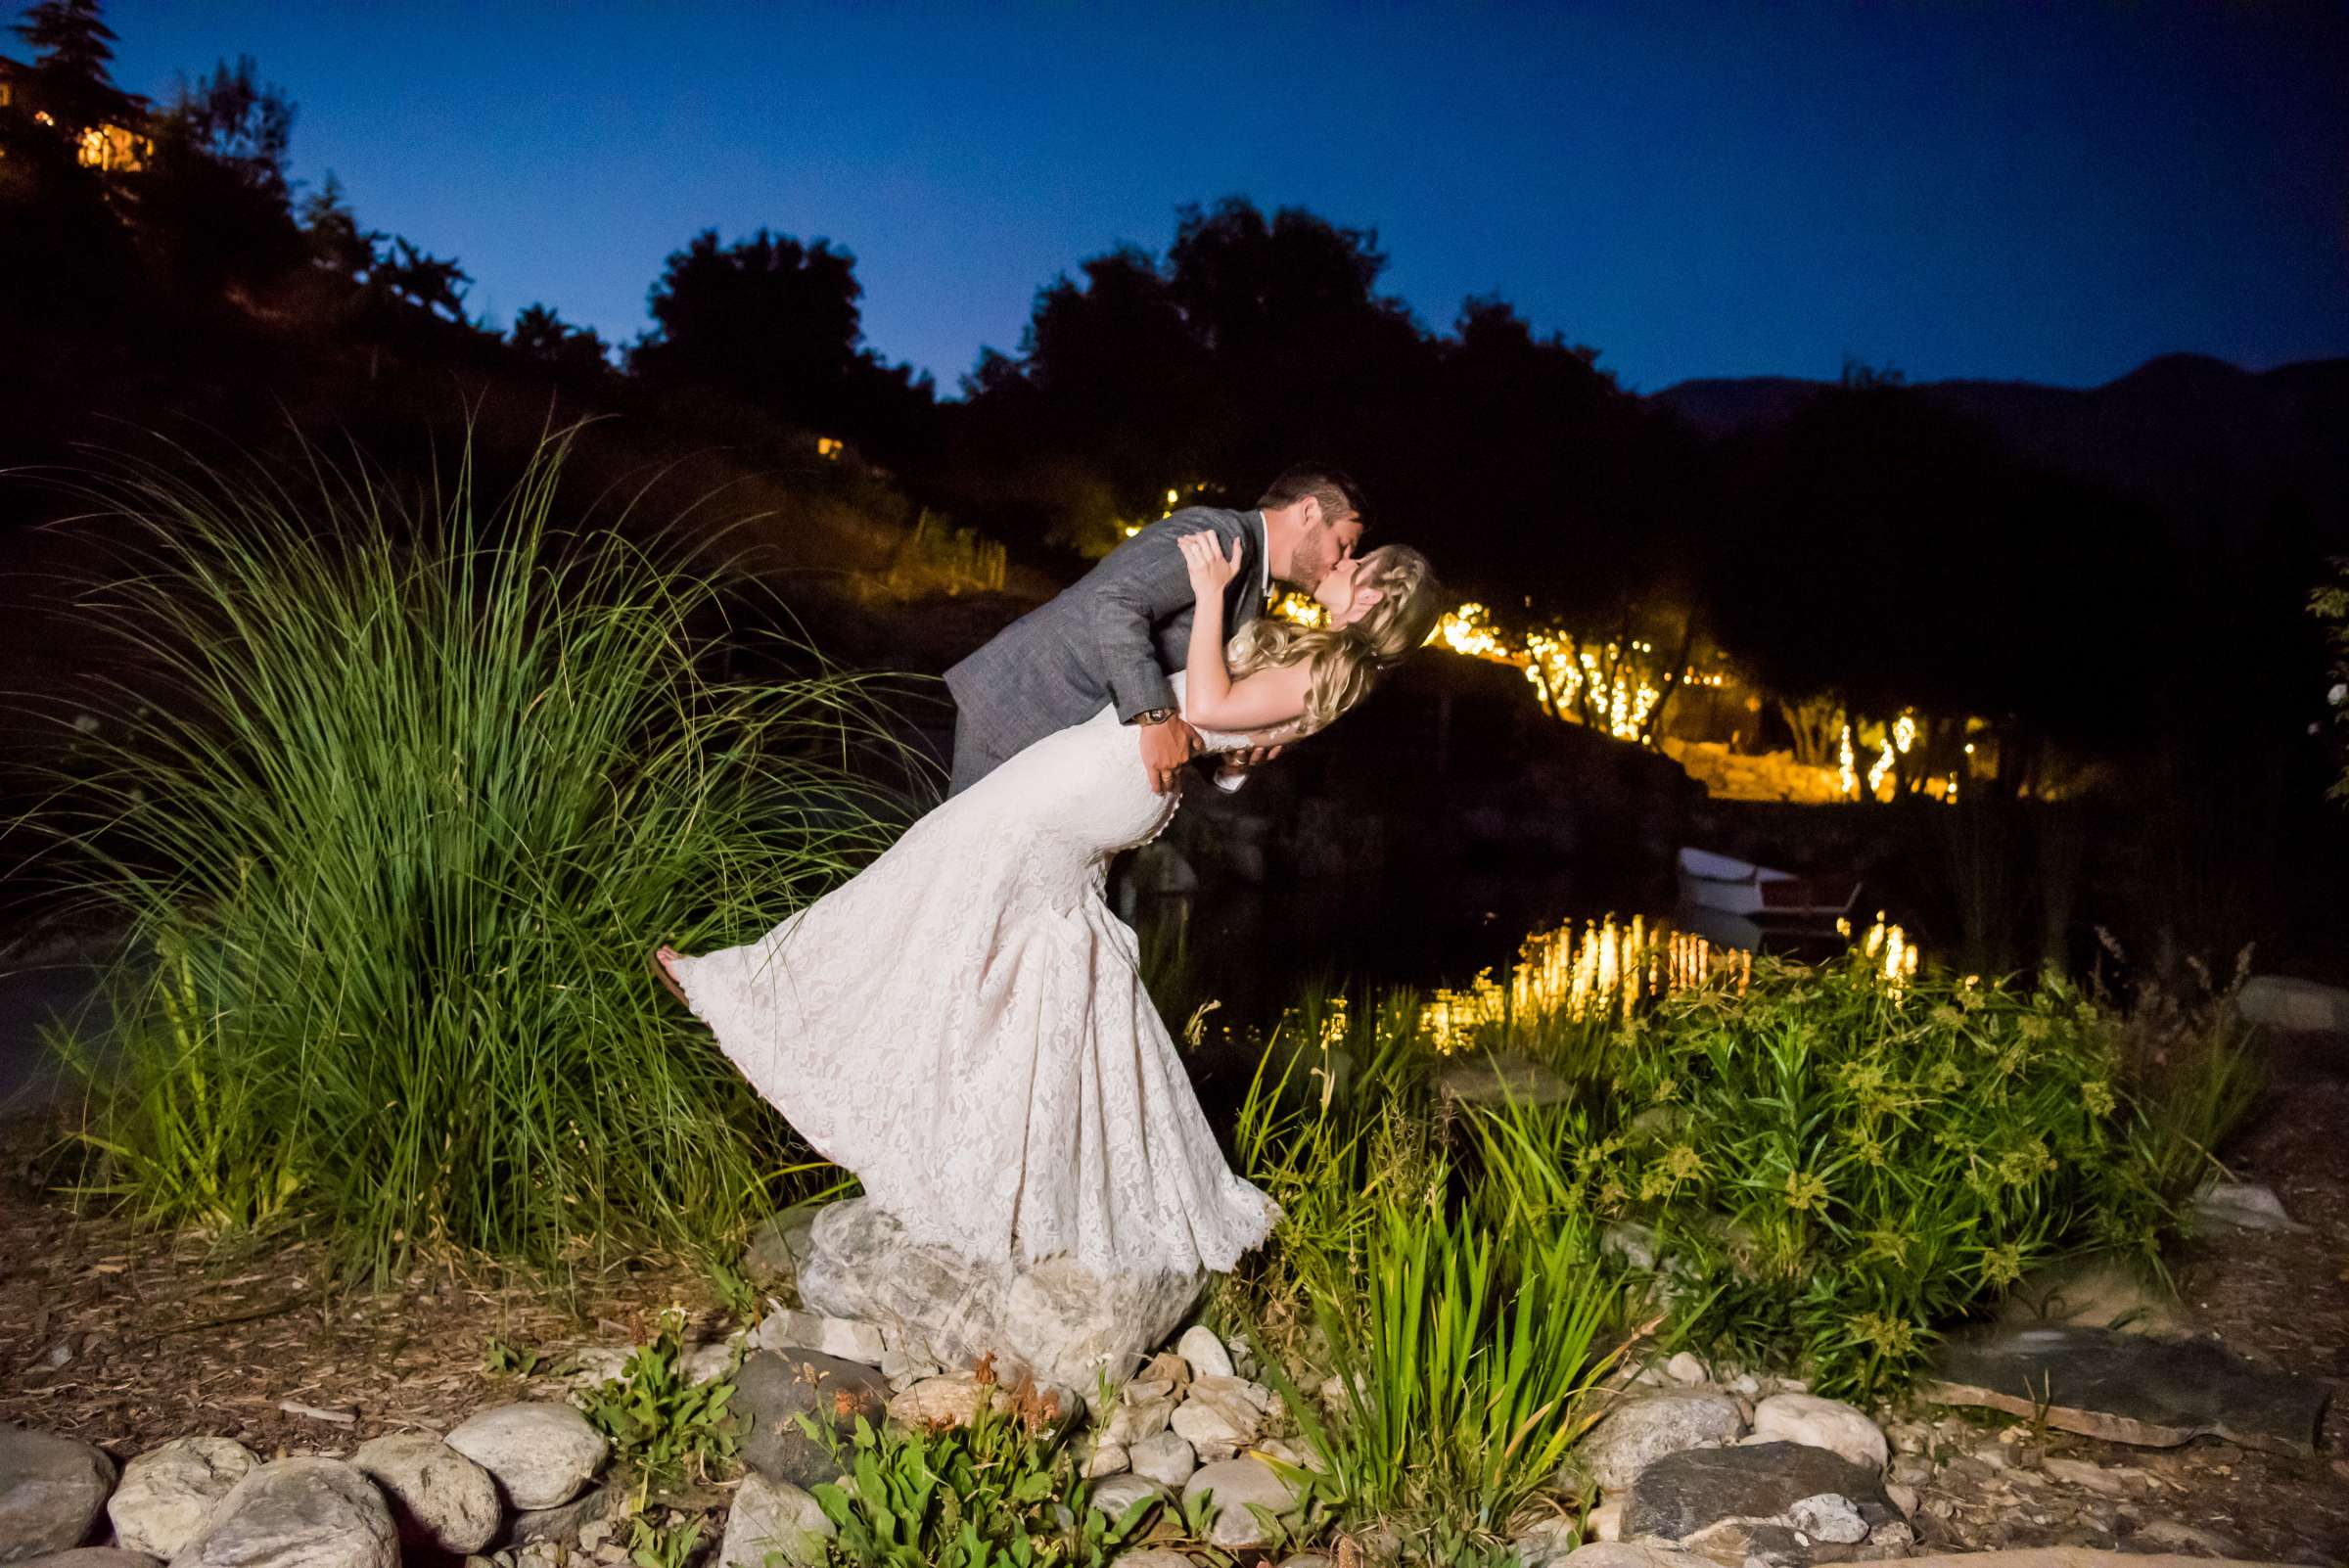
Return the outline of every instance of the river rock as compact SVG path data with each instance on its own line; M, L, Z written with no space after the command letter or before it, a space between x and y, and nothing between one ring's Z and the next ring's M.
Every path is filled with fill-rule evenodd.
M754 1471L745 1477L730 1506L717 1559L718 1568L772 1568L767 1554L776 1553L787 1568L821 1568L827 1557L826 1542L836 1536L836 1528L811 1494L790 1483L771 1480Z
M1880 1475L1890 1457L1889 1444L1880 1428L1865 1413L1848 1404L1806 1394L1776 1394L1756 1405L1750 1443L1787 1442L1830 1450L1856 1465L1867 1466Z
M1832 1450L1772 1440L1729 1448L1689 1450L1663 1456L1644 1468L1629 1489L1622 1528L1627 1542L1648 1536L1681 1545L1723 1523L1782 1521L1796 1503L1829 1494L1845 1499L1869 1528L1898 1518L1874 1467L1854 1463Z
M1228 1550L1262 1549L1273 1544L1273 1536L1256 1512L1259 1507L1275 1516L1286 1512L1303 1500L1300 1489L1259 1459L1240 1457L1205 1464L1183 1487L1182 1499L1187 1510L1202 1494L1213 1494L1214 1513L1207 1538L1209 1545Z
M969 1366L990 1351L1007 1377L1023 1366L1040 1380L1081 1388L1092 1388L1101 1374L1124 1378L1182 1320L1206 1281L1203 1274L1120 1275L1098 1279L1065 1256L1023 1268L973 1265L944 1247L917 1242L892 1218L860 1198L828 1205L815 1219L798 1275L802 1300L808 1311L876 1325L903 1354L949 1367Z
M236 1483L199 1533L170 1559L170 1568L398 1568L398 1530L385 1498L368 1478L343 1459L296 1456L260 1464Z
M1609 1413L1579 1443L1567 1467L1567 1479L1579 1467L1608 1493L1628 1488L1643 1468L1667 1453L1735 1442L1745 1428L1743 1412L1736 1399L1723 1393L1684 1388L1626 1401Z
M457 1555L479 1552L493 1541L504 1516L495 1481L487 1470L432 1433L398 1433L379 1437L361 1445L349 1459L352 1466L373 1480L386 1496L404 1543Z
M106 1504L119 1548L169 1558L200 1531L223 1499L260 1461L242 1444L224 1437L199 1436L172 1440L135 1457L124 1466L119 1483Z
M1102 1428L1103 1442L1128 1447L1168 1430L1178 1404L1172 1396L1135 1403L1121 1402L1112 1408Z
M114 1461L94 1446L69 1438L0 1425L0 1561L13 1561L81 1545L107 1501L118 1474Z
M1121 1445L1088 1439L1079 1440L1088 1448L1080 1453L1083 1460L1082 1474L1085 1479L1094 1480L1118 1476L1129 1470L1129 1452Z
M1195 1379L1186 1398L1171 1416L1170 1427L1188 1441L1204 1461L1226 1459L1255 1442L1268 1427L1280 1408L1277 1398L1269 1389L1237 1377L1205 1376Z
M1230 1377L1236 1375L1231 1357L1220 1338L1203 1325L1194 1325L1184 1331L1175 1344L1175 1354L1181 1358L1194 1377Z
M880 1328L862 1321L787 1309L770 1313L751 1335L756 1347L782 1351L801 1350L879 1367L892 1353Z
M2246 980L2234 996L2234 1004L2239 1016L2248 1022L2289 1031L2349 1034L2349 990L2309 981L2278 976L2253 976Z
M2222 1181L2213 1184L2196 1199L2189 1215L2197 1229L2206 1230L2219 1227L2273 1233L2302 1233L2310 1227L2292 1219L2272 1187L2263 1184Z
M1122 1519L1127 1511L1139 1501L1165 1502L1173 1496L1171 1489L1155 1481L1137 1474L1124 1474L1103 1480L1093 1487L1089 1496L1089 1505L1108 1515L1113 1521Z
M1132 1472L1172 1488L1183 1486L1198 1468L1197 1454L1187 1440L1170 1430L1138 1441L1128 1447L1128 1463Z
M1584 1545L1554 1561L1554 1568L1713 1568L1708 1559L1689 1552L1639 1543L1603 1543Z
M78 1547L23 1560L21 1568L162 1568L162 1560L147 1553L112 1546Z
M584 1489L608 1455L609 1444L574 1406L545 1402L521 1402L485 1408L469 1417L446 1436L445 1445L488 1471L514 1508L532 1510L548 1509L569 1501Z
M1153 1546L1141 1546L1119 1552L1111 1561L1111 1568L1199 1568L1193 1559L1178 1551Z
M744 1463L767 1478L804 1488L833 1481L841 1471L827 1447L802 1429L799 1418L804 1412L828 1422L841 1437L852 1433L859 1416L878 1426L889 1404L889 1384L876 1367L812 1352L764 1350L751 1356L738 1373L730 1407L745 1420Z
M626 1517L630 1499L621 1485L609 1483L595 1486L567 1502L551 1508L517 1512L513 1517L504 1544L511 1545L541 1544L569 1547L577 1545L590 1527Z
M1680 1384L1693 1386L1707 1383L1710 1375L1704 1361L1691 1353L1684 1351L1674 1354L1666 1363L1665 1370L1668 1377Z
M1817 1541L1836 1545L1853 1545L1868 1539L1869 1527L1852 1500L1835 1494L1822 1494L1799 1499L1788 1508L1784 1516L1790 1526Z

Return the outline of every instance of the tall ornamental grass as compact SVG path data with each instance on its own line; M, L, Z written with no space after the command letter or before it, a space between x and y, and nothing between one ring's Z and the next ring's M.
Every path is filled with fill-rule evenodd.
M798 650L800 674L760 684L714 676L721 587L622 540L625 513L595 531L557 526L567 433L545 439L507 492L486 496L468 452L447 484L411 500L362 465L313 464L298 481L208 468L184 455L119 463L81 485L90 507L137 539L127 576L86 607L140 672L100 738L97 771L59 797L63 855L82 893L132 930L118 1033L106 1050L72 1047L91 1074L87 1138L101 1156L95 1186L158 1220L228 1230L297 1218L328 1228L346 1259L381 1275L423 1244L549 1261L652 1242L715 1244L768 1206L805 1153L645 968L647 948L665 937L691 950L745 940L869 859L902 820L902 798L867 779L910 776L870 683Z

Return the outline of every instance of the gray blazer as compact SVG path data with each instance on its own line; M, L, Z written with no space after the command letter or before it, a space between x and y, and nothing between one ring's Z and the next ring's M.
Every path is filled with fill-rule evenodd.
M1262 513L1187 506L1128 538L1075 584L1012 624L944 673L958 707L958 752L968 747L999 763L1049 733L1082 722L1110 704L1123 721L1153 708L1175 706L1167 675L1186 664L1194 597L1177 538L1204 530L1242 542L1241 568L1225 591L1226 635L1250 623L1264 609L1259 593L1264 544Z

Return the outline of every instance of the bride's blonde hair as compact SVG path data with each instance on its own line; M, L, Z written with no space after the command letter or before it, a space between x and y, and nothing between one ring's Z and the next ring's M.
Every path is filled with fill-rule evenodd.
M1426 558L1405 546L1388 544L1361 556L1357 586L1380 590L1381 597L1357 621L1339 629L1309 627L1268 615L1257 618L1232 640L1228 665L1235 679L1255 670L1309 662L1310 677L1304 724L1308 734L1324 727L1369 693L1380 677L1427 640L1440 615L1440 586Z

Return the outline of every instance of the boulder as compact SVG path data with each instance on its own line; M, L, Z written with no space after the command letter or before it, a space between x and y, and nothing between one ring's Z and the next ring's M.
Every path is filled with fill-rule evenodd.
M2309 981L2276 976L2254 976L2245 981L2234 997L2235 1010L2244 1021L2287 1031L2349 1034L2349 990Z
M1609 1412L1578 1445L1568 1462L1568 1472L1580 1468L1608 1493L1628 1488L1643 1468L1668 1453L1735 1442L1745 1428L1744 1415L1736 1398L1707 1390L1681 1389L1628 1400Z
M890 1400L887 1378L875 1367L812 1352L769 1350L754 1354L738 1372L731 1407L746 1422L742 1455L747 1466L772 1480L803 1488L834 1481L841 1469L827 1447L803 1429L799 1417L808 1413L843 1437L852 1433L858 1417L878 1425Z
M807 1254L810 1230L822 1205L805 1204L793 1206L767 1219L754 1229L740 1261L740 1271L754 1281L778 1282L796 1278L799 1263Z
M785 1568L821 1568L827 1557L826 1542L835 1536L836 1528L810 1494L796 1485L772 1480L754 1472L743 1479L729 1510L717 1559L717 1568L773 1568L769 1553L777 1554Z
M574 1406L545 1402L524 1402L489 1407L475 1413L446 1435L446 1445L489 1472L515 1509L543 1510L568 1502L582 1491L606 1459L610 1445Z
M1750 1443L1788 1442L1828 1450L1880 1475L1890 1458L1889 1445L1881 1429L1865 1413L1848 1404L1806 1394L1776 1394L1756 1405Z
M1196 1453L1187 1440L1170 1430L1134 1443L1128 1447L1128 1463L1132 1472L1172 1488L1183 1486L1199 1467Z
M117 1471L113 1460L92 1445L65 1437L0 1425L0 1561L15 1561L80 1545L90 1533L115 1485Z
M23 1568L162 1568L162 1560L146 1553L117 1547L99 1546L95 1547L78 1547L23 1560Z
M106 1507L119 1548L169 1558L199 1533L223 1499L260 1461L242 1444L224 1437L201 1436L171 1440L129 1460Z
M341 1459L297 1456L261 1464L237 1481L201 1531L170 1559L170 1568L395 1568L400 1560L397 1526L383 1496L366 1476Z
M1203 1495L1212 1495L1214 1511L1207 1534L1208 1545L1228 1550L1262 1549L1273 1545L1274 1533L1267 1529L1258 1510L1274 1515L1284 1514L1304 1500L1300 1488L1260 1459L1240 1457L1210 1463L1198 1470L1183 1487L1182 1498L1186 1510Z
M1795 1504L1829 1494L1845 1499L1870 1529L1900 1517L1885 1493L1878 1471L1826 1449L1774 1440L1722 1449L1690 1450L1663 1456L1644 1468L1629 1489L1621 1529L1628 1543L1647 1536L1680 1545L1719 1526L1781 1523Z
M2219 1181L2203 1192L2196 1200L2189 1215L2197 1230L2223 1228L2273 1233L2304 1233L2311 1227L2292 1219L2272 1187L2257 1183Z
M968 1366L990 1351L1007 1376L1023 1366L1040 1380L1082 1388L1093 1387L1099 1375L1126 1376L1180 1322L1204 1285L1204 1276L1160 1274L1097 1278L1065 1257L1023 1268L973 1265L948 1248L913 1240L898 1222L860 1198L829 1205L815 1218L798 1277L803 1304L813 1313L872 1324L904 1355L950 1367Z
M783 1308L768 1314L752 1334L753 1345L764 1349L812 1351L822 1355L875 1366L883 1366L892 1350L881 1330L871 1323Z
M450 1447L435 1433L389 1434L361 1445L349 1459L352 1466L373 1480L388 1499L403 1543L457 1555L479 1552L495 1539L504 1516L496 1483L484 1467Z

